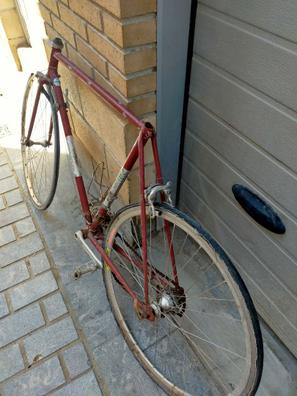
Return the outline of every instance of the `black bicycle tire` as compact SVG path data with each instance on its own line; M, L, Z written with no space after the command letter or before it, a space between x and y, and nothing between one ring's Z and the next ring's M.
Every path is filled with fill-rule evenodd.
M49 193L47 199L42 204L38 205L32 196L31 190L28 185L28 181L26 177L25 178L26 185L29 197L32 203L37 209L42 210L46 210L50 205L55 195L56 190L59 176L60 152L60 144L59 131L58 116L54 98L52 91L52 87L50 84L46 84L46 90L43 90L42 92L50 103L52 116L53 125L54 141L54 157L53 161L54 163L53 176ZM28 80L25 91L24 96L22 108L22 123L21 127L22 141L23 141L25 133L25 126L26 114L27 102L34 78L38 78L35 74L31 74ZM24 156L23 161L24 173L26 174L24 162ZM22 149L22 156L23 154L23 147Z
M249 393L242 394L242 396L254 396L259 386L263 369L263 344L261 332L257 313L254 305L247 288L238 271L227 255L221 247L200 224L181 211L166 204L156 204L156 210L167 210L185 222L199 233L217 254L220 258L225 263L229 273L239 289L243 300L251 321L253 337L255 341L256 352L255 365L255 373L253 382ZM145 366L141 356L137 352L134 345L124 332L123 327L123 321L117 316L116 311L111 298L107 284L107 278L112 273L106 265L104 267L103 276L106 289L107 297L115 317L117 323L129 347L134 355L143 367L154 380L168 392L171 390L165 388L154 376L149 368ZM107 231L107 236L109 235L114 223L119 216L125 211L140 205L137 204L133 204L125 207L118 211L114 217ZM136 344L137 343L132 336L132 338ZM136 346L140 349L138 345Z

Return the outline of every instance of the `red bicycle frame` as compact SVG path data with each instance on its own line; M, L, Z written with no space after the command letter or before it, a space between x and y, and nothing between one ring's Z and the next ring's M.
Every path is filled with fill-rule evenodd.
M58 37L52 41L52 48L47 75L44 79L40 78L40 83L33 109L29 130L29 136L34 123L36 113L40 94L43 84L50 82L52 85L58 111L59 111L67 143L70 158L83 214L87 228L84 232L84 237L89 239L114 274L125 289L133 299L135 304L142 304L112 261L104 249L98 241L102 232L100 225L108 215L108 211L111 205L129 174L137 159L139 159L139 176L141 219L142 251L144 282L144 305L146 317L153 320L149 305L148 284L148 280L149 272L147 254L146 223L145 174L144 145L151 139L156 177L156 183L162 184L163 182L155 131L152 125L144 122L140 120L113 96L97 83L66 57L61 53L63 46L62 42ZM96 214L92 217L83 179L79 167L70 124L67 112L68 112L67 106L64 99L58 72L58 66L59 62L66 66L69 70L115 110L139 129L139 135L128 156L124 164L107 194L106 198ZM173 270L174 283L178 284L175 264L173 246L169 247ZM165 228L169 246L171 239L169 225L165 222Z

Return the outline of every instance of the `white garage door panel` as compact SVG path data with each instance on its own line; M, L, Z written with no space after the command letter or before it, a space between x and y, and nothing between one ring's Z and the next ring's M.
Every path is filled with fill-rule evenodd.
M274 102L236 79L202 60L195 57L193 60L190 90L190 96L205 107L219 116L245 136L250 139L269 153L295 171L297 168L296 147L297 115Z
M254 0L250 1L244 0L204 0L200 2L224 13L233 16L241 20L249 23L267 31L288 39L296 42L297 32L297 23L296 25L297 15L296 0Z
M203 0L203 5L199 4L196 25L194 53L190 86L187 127L185 134L184 156L180 195L180 206L198 219L230 255L242 274L250 290L258 310L264 319L297 357L297 138L297 113L292 109L297 109L297 44L284 38L297 41L297 2L290 1L258 0L251 2L240 0ZM286 235L275 235L255 223L239 206L232 195L232 186L236 183L243 184L262 196L281 216L287 228Z
M263 32L243 23L238 22L234 23L234 19L213 11L207 11L203 8L198 14L197 33L198 40L196 40L194 51L198 53L218 66L239 78L280 102L296 110L297 108L296 98L297 82L295 75L297 60L297 53L293 50L292 45L285 40L277 38L271 35L265 36Z
M188 111L188 129L196 136L205 142L216 151L239 171L253 182L275 202L276 202L281 210L287 213L296 221L297 209L297 178L295 173L291 172L258 147L246 139L222 120L217 118L214 114L209 112L190 99ZM296 237L295 239L296 251L297 249Z
M259 195L263 197L263 195L254 184L243 176L219 155L206 145L200 140L192 136L191 132L187 131L187 143L185 147L184 156L194 169L198 169L203 173L228 197L234 201L232 190L232 185L236 183L242 184L248 187ZM286 235L276 235L260 226L264 238L270 239L272 243L278 246L280 250L284 250L284 254L290 257L290 267L284 269L281 261L280 268L283 268L282 273L285 271L285 277L287 277L288 270L291 270L291 274L296 276L289 279L293 286L293 292L295 292L296 287L297 271L297 245L296 241L297 229L297 224L288 216L283 213L264 195L265 201L275 210L279 213L287 229ZM189 177L194 178L191 174L184 172L184 180L188 180ZM193 179L192 183L194 191L197 184ZM260 240L260 244L259 248L261 248L262 239L259 235ZM244 214L244 212L241 208L239 213ZM265 248L263 254L264 258L266 254ZM252 219L251 224L256 224ZM245 216L249 219L251 217Z

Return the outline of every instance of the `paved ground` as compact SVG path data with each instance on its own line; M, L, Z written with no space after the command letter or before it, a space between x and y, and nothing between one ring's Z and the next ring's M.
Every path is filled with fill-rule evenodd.
M157 396L165 394L150 379L140 366L127 347L116 325L106 298L100 272L87 275L78 281L73 281L72 274L74 268L89 261L88 257L82 252L73 235L82 223L73 183L71 178L66 154L62 153L61 172L57 194L50 209L41 213L32 209L26 202L26 196L22 192L22 170L20 157L18 124L6 127L0 119L0 144L4 149L0 156L0 396L56 394L67 395ZM297 396L297 362L263 325L265 345L265 362L263 380L257 396ZM12 106L17 106L13 97Z
M1 150L0 155L0 225L0 293L0 369L1 395L39 395L55 390L54 394L71 394L75 388L77 394L100 394L100 389L90 363L90 359L84 347L79 327L75 325L67 308L59 284L59 278L55 272L54 264L38 228L24 200L6 153Z

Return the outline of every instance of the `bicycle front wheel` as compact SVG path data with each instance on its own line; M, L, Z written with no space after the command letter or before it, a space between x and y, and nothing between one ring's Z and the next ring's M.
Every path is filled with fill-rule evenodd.
M152 219L147 208L147 232L148 260L150 269L149 292L150 303L155 313L155 321L140 320L136 314L130 297L115 278L109 268L105 265L104 277L108 297L118 324L131 350L152 378L171 395L254 395L261 377L263 356L261 333L255 309L245 286L234 266L219 246L202 228L199 224L194 222L181 212L166 205L157 205L157 217ZM107 237L107 249L113 262L121 272L130 287L140 300L144 301L143 272L139 265L142 253L142 242L139 230L140 218L140 205L132 205L118 213L111 224ZM172 264L172 251L174 251L176 272Z
M47 82L40 86L39 78L32 73L28 81L24 96L22 112L21 148L26 186L33 205L41 210L46 210L51 203L55 193L58 179L60 150L58 119L51 87Z

